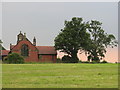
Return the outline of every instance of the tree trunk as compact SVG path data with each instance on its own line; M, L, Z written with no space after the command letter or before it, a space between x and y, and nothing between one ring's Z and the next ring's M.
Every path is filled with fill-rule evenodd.
M77 56L77 51L75 54L75 52L71 54L72 62L73 63L78 63L79 60Z
M100 62L100 60L98 56L97 55L93 57L92 60L92 61L99 62Z
M100 62L100 60L96 51L96 49L95 49L92 54L93 58L92 56L92 61L99 62Z

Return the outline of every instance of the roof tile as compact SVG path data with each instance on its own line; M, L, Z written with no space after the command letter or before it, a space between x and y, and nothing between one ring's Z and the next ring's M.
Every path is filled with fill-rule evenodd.
M35 47L39 50L39 54L57 54L57 52L54 47L55 46L37 46Z
M11 51L7 50L2 50L2 55L9 55L7 54Z

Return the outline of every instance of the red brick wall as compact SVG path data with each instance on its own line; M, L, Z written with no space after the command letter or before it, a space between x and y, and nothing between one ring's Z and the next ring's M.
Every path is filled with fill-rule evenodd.
M39 62L54 62L55 64L57 57L57 55L41 55L41 59L40 57Z
M30 41L24 40L22 41L21 41L16 45L15 45L11 51L15 53L21 54L21 48L23 44L24 44L28 45L29 51L29 56L24 58L25 60L25 62L38 62L38 51L36 47L32 45L32 43Z

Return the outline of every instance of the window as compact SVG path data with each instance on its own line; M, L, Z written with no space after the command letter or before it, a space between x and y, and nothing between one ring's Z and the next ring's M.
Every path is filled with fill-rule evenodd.
M29 55L29 51L28 46L29 45L23 44L21 48L21 55L24 56L28 56Z

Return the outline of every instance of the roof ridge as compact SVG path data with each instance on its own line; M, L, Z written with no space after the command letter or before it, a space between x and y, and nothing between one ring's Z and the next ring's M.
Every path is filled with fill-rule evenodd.
M9 50L1 50L4 51L11 51Z

